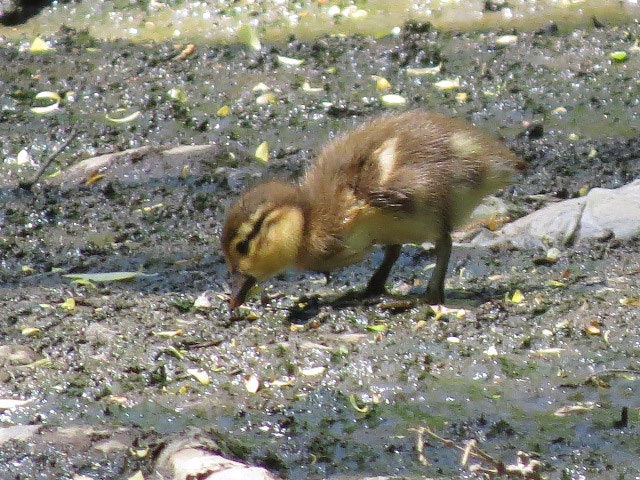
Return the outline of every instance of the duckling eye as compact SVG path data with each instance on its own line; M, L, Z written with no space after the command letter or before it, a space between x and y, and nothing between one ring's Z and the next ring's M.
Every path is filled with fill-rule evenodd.
M253 225L251 230L244 240L237 243L235 247L237 252L241 255L246 255L248 254L250 242L258 235L262 227L264 221L268 214L268 212L264 212Z
M245 255L248 253L249 247L249 239L245 239L245 240L236 244L236 251L241 255Z

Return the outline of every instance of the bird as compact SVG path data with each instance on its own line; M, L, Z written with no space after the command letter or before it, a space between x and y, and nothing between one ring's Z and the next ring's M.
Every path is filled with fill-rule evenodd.
M527 166L502 142L465 121L423 109L415 109L398 113L380 115L335 138L323 147L298 181L268 180L247 190L228 209L221 237L222 250L231 276L231 292L229 303L232 310L243 304L254 285L290 269L328 273L362 261L377 245L384 246L384 258L367 283L363 295L371 296L384 294L386 281L394 264L400 255L402 244L432 242L435 246L435 265L423 299L430 304L445 304L444 284L452 247L451 232L463 224L484 197L508 185L515 175Z

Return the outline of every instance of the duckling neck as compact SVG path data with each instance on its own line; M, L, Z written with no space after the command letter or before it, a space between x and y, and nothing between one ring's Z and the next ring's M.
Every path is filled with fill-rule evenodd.
M326 272L336 269L329 260L344 248L340 233L343 227L344 215L343 209L345 201L338 190L332 190L329 185L325 184L320 192L307 182L300 184L300 197L297 202L304 216L304 225L302 239L296 262L296 267L302 270L308 270Z

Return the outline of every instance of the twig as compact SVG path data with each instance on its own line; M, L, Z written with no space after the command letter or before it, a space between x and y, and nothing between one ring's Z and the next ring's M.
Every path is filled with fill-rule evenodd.
M468 468L471 472L484 475L492 478L505 476L508 478L514 478L528 480L540 480L541 461L531 459L529 455L521 451L517 452L517 463L512 465L507 465L503 462L494 458L479 448L475 440L468 441L464 447L458 445L451 440L440 436L428 428L422 427L418 429L411 429L419 434L416 441L416 448L418 451L418 459L424 466L429 464L424 453L425 442L424 438L425 434L430 436L438 441L443 445L450 448L458 449L463 453L461 461L462 465ZM475 458L489 465L487 466L479 464L468 465L470 458Z
M418 429L410 429L417 433L416 444L416 450L418 454L418 460L424 467L432 464L427 458L425 454L425 443L424 438L425 428L422 427Z
M623 374L638 375L640 374L640 370L634 369L606 369L594 373L589 377L596 377L617 374Z
M23 181L19 183L19 188L26 190L30 190L40 179L46 170L60 153L66 148L77 135L79 133L78 129L74 127L71 131L68 138L53 152L49 156L36 175L33 180L29 181Z

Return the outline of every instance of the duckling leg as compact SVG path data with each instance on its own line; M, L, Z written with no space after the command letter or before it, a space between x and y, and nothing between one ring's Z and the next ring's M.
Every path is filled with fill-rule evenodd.
M369 281L365 290L365 295L370 296L379 295L385 293L385 284L391 269L394 264L399 257L402 245L398 244L390 245L385 247L385 254L382 262Z
M444 284L451 252L452 242L450 233L446 232L435 244L436 260L436 265L428 284L425 298L428 304L444 304Z

